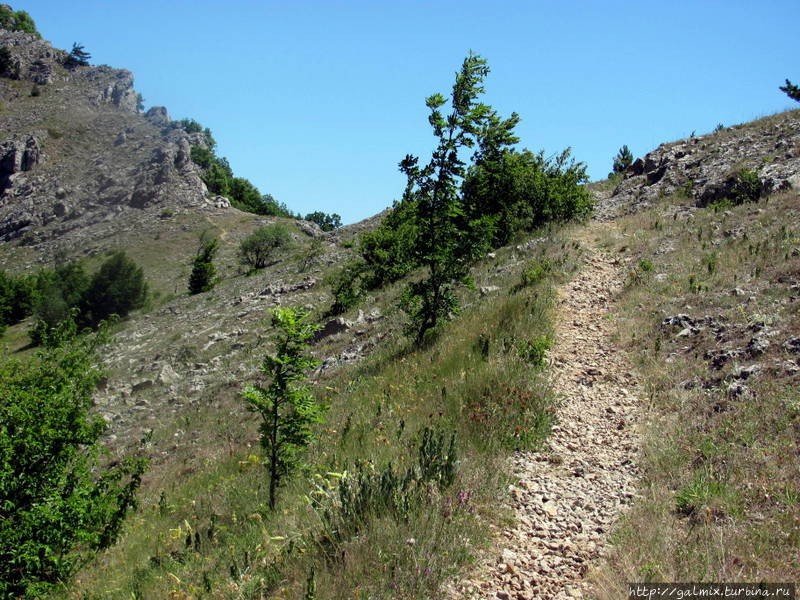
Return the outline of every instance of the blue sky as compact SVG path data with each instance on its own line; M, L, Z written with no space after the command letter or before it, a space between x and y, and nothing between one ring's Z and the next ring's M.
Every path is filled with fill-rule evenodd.
M470 49L488 59L491 69L483 99L504 115L516 110L523 119L517 129L522 146L552 154L570 145L576 157L587 163L592 180L606 177L616 151L625 143L639 157L663 142L710 131L719 123L730 125L798 106L776 88L787 78L800 82L800 1L610 1L582 2L345 0L219 1L18 0L11 6L30 12L42 34L56 46L68 49L78 41L92 54L91 62L132 70L146 106L166 106L173 118L191 117L210 127L218 143L218 153L228 158L234 171L298 212L337 212L347 223L371 216L399 198L405 182L396 165L407 152L428 157L433 144L423 99L434 92L449 93L455 71Z

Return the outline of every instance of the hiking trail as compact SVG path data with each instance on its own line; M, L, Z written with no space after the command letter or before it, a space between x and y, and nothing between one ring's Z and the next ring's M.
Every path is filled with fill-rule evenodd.
M514 482L509 488L508 500L514 516L514 525L496 533L495 546L468 577L450 585L449 598L515 600L587 598L586 573L603 558L610 529L633 497L638 474L637 455L640 445L638 429L641 412L636 378L622 353L613 348L612 336L618 327L613 318L614 299L623 285L624 269L619 263L596 248L589 231L576 235L586 250L585 262L575 277L558 289L555 344L551 354L551 378L558 399L556 424L541 450L518 452L509 459Z

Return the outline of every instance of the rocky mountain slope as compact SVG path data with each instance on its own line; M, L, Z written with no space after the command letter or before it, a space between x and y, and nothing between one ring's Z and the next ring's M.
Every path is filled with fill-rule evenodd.
M258 378L258 365L269 343L264 317L276 305L304 306L323 324L312 351L323 362L313 376L317 389L338 399L338 412L325 431L335 442L319 451L315 459L333 469L344 448L367 439L376 454L393 439L407 443L406 420L421 423L449 417L454 389L521 403L516 389L502 392L503 378L473 380L464 355L486 370L503 362L530 331L517 326L520 319L545 322L533 309L548 296L536 289L517 295L522 270L545 257L569 275L595 225L573 239L553 231L494 252L474 269L477 289L463 292L467 319L455 329L446 351L456 348L447 389L430 365L441 365L439 348L409 359L388 349L404 318L396 307L398 285L368 295L362 306L338 318L322 318L332 299L327 279L350 255L358 233L375 226L381 216L327 234L303 221L284 221L292 230L293 246L262 271L248 275L237 262L238 243L255 228L278 220L238 211L209 193L189 155L192 146L208 147L203 133L188 133L160 107L140 113L131 73L104 66L66 66L67 53L29 33L0 30L0 46L8 47L12 60L0 78L0 267L22 272L50 262L56 254L96 264L107 251L122 247L144 268L153 293L150 305L121 323L102 355L107 376L96 396L97 409L110 425L106 444L120 452L145 437L154 462L146 484L145 505L171 533L194 517L212 531L218 514L230 531L243 526L236 513L261 524L251 505L230 516L217 506L217 492L200 476L225 467L222 483L248 473L256 426L238 395L243 383ZM744 403L767 395L765 372L782 384L797 382L797 311L797 191L800 187L800 110L660 146L613 180L590 185L597 198L597 219L614 221L606 243L613 257L588 254L598 273L579 275L574 284L597 293L575 295L594 314L592 323L577 320L556 329L569 343L555 352L560 385L580 395L595 386L597 415L568 405L558 414L592 421L587 431L603 429L594 444L608 448L605 458L573 443L582 427L555 428L551 446L559 456L518 477L549 480L511 489L511 503L532 509L547 560L546 585L523 584L523 573L543 574L537 564L514 575L514 558L490 567L500 579L498 598L565 592L562 578L581 578L597 558L594 533L564 544L549 519L587 502L583 475L600 459L621 463L624 476L613 482L625 496L603 495L593 516L560 520L576 531L592 520L595 531L615 522L617 505L634 500L628 454L614 455L614 432L638 419L618 391L606 393L604 384L630 380L625 363L599 364L616 353L615 320L623 318L633 332L648 326L635 318L659 312L659 295L669 298L669 314L658 314L653 330L659 364L678 364L686 373L670 373L674 383L710 420L720 420ZM191 260L202 235L218 237L221 247L217 265L220 281L213 292L189 297L186 286ZM190 553L171 537L151 555L128 549L139 568L164 579L180 567L192 573ZM757 205L722 206L737 195L743 172L756 177L760 195L779 193L767 212ZM456 509L472 515L471 492L442 498L437 518L447 519ZM28 322L11 327L0 340L14 353L26 352ZM524 363L516 373L544 397L543 376ZM245 562L278 537L259 533L258 543L242 542ZM706 449L698 464L725 471L716 446ZM569 479L576 491L555 502L548 499L562 488L555 476ZM421 552L425 542L400 534L403 553ZM707 514L713 526L734 513L709 503ZM611 296L626 298L632 289L631 304L650 310L610 308ZM383 352L389 357L363 371L347 370ZM702 296L724 261L727 279L715 281L715 295ZM230 584L245 586L240 557ZM408 386L413 410L394 400ZM754 255L765 264L737 271L736 260L755 262ZM440 556L435 543L413 561ZM478 421L486 416L480 409L458 407ZM670 481L657 489L664 494L687 483ZM164 499L164 490L182 497L185 507ZM381 381L387 363L400 375ZM603 355L591 356L587 348L603 344ZM149 541L162 533L154 529L140 534ZM648 388L668 387L653 375ZM666 567L660 572L677 577L685 572ZM652 348L630 343L642 357ZM119 584L120 597L139 597ZM643 568L629 571L630 581L645 573ZM359 386L364 386L362 404L355 403ZM133 527L145 527L145 519L138 516ZM669 525L681 530L680 514ZM614 265L614 277L599 277ZM645 298L641 282L653 286ZM335 379L344 371L358 376Z
M155 107L143 114L138 111L132 73L106 66L71 65L67 60L68 53L29 33L0 30L0 46L9 49L11 64L0 83L0 241L33 247L38 255L82 247L112 236L124 228L148 221L165 209L191 209L196 211L228 204L210 196L197 168L190 158L190 147L208 145L203 133L189 133L170 120L165 108Z
M800 189L800 111L791 111L751 122L721 129L709 134L666 143L636 161L617 178L612 178L606 188L594 190L598 196L597 218L605 219L646 209L661 199L677 194L684 196L698 206L704 206L729 198L735 193L742 171L754 173L761 182L761 194L775 193L787 189Z

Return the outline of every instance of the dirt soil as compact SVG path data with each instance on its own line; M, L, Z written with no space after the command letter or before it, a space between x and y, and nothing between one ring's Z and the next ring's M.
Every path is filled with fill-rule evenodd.
M559 599L588 597L587 575L607 551L609 532L624 509L633 501L638 474L639 428L642 413L636 379L624 356L614 348L614 302L624 280L623 266L596 248L587 233L578 233L579 240L587 249L586 261L581 271L560 289L555 346L551 355L553 384L560 399L556 425L544 451L520 452L510 458L514 482L509 488L508 500L515 524L498 532L496 546L469 577L454 584L449 592L452 599Z

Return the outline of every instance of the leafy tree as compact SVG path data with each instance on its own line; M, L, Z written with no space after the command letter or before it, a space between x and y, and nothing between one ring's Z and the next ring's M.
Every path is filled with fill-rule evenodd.
M785 86L781 86L779 89L784 92L792 99L796 101L800 102L800 86L795 85L790 82L787 78L785 81Z
M580 185L588 180L585 164L572 160L569 148L553 158L545 158L543 151L534 153L526 149L521 152L511 149L505 149L491 156L483 157L471 167L462 187L466 214L469 219L477 220L482 218L488 221L488 231L491 246L497 247L507 244L520 232L529 232L549 221L561 221L585 214L591 209L591 195Z
M79 308L83 302L89 286L89 280L82 266L76 262L59 265L55 270L42 270L37 273L36 278L33 306L33 312L36 321L31 336L33 341L40 344L45 343L48 338L47 334L55 329L64 322L71 319L75 310Z
M288 228L284 225L279 223L259 228L240 243L239 254L242 264L249 266L253 269L260 269L266 267L272 257L277 250L288 247L292 241Z
M82 299L80 320L82 324L96 326L102 321L108 319L111 315L126 316L133 310L140 308L146 303L148 288L142 269L122 251L117 251L106 260L92 277Z
M341 216L335 213L329 214L320 211L316 211L306 215L304 220L316 223L324 231L331 231L340 227L341 227Z
M297 215L290 210L285 203L275 200L271 194L266 194L262 196L263 212L258 213L268 216L277 216L287 218L299 218L299 215Z
M33 34L37 37L41 37L31 16L26 11L14 11L5 5L0 5L0 28L6 29L12 31L19 31Z
M189 281L189 290L191 294L196 294L209 291L216 285L215 277L216 271L213 260L218 250L218 239L212 239L203 242L194 259L193 266Z
M68 580L92 552L112 545L118 537L127 510L135 506L135 495L146 467L145 459L130 458L114 466L102 467L98 459L101 449L98 441L105 428L103 418L91 413L92 395L101 373L93 367L94 352L108 337L103 329L97 334L76 336L74 322L68 321L52 332L47 347L33 360L23 362L0 356L0 598L41 597L54 585Z
M300 464L301 454L314 439L313 424L322 421L323 406L316 402L313 395L304 384L306 377L305 372L320 362L306 355L307 342L319 327L306 322L308 314L300 310L291 308L275 308L272 312L272 325L280 330L275 339L276 346L274 355L266 355L260 370L271 379L269 386L248 385L242 394L252 410L257 411L262 419L260 427L260 442L267 456L270 480L269 493L269 505L274 511L277 491L285 477L291 474Z
M468 281L469 266L485 249L487 223L483 220L465 222L461 184L466 173L465 163L460 158L459 153L478 144L481 152L490 151L516 141L509 131L519 118L515 115L503 122L489 106L476 101L478 95L483 92L482 82L490 70L485 59L470 53L457 74L451 97L451 112L445 117L441 111L447 100L440 93L427 97L426 104L430 111L429 121L439 142L427 165L419 167L418 158L408 154L400 164L400 169L408 178L402 202L409 204L415 230L411 252L412 262L425 266L426 277L409 285L400 304L412 319L409 328L419 345L427 333L458 310L458 305L454 293L455 284Z
M627 169L633 162L633 156L627 145L623 145L614 158L613 165L613 173L621 173Z
M139 113L140 112L144 111L144 98L142 94L141 93L137 93L136 98L136 103L137 101L136 108Z
M35 290L35 277L24 275L16 277L0 269L0 327L17 323L32 313Z
M72 49L66 58L64 65L68 68L73 68L77 66L85 66L89 65L89 60L92 55L85 51L83 45L74 42Z

